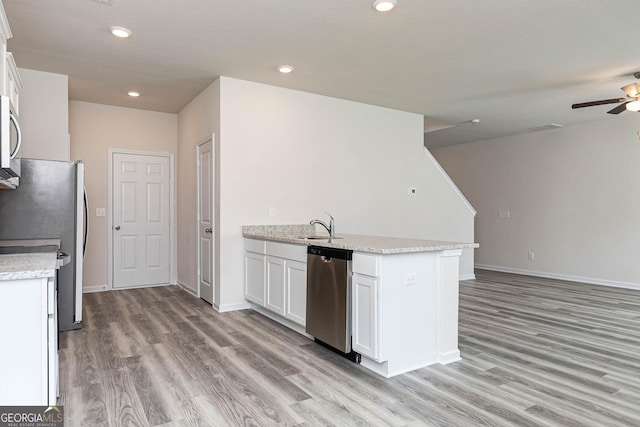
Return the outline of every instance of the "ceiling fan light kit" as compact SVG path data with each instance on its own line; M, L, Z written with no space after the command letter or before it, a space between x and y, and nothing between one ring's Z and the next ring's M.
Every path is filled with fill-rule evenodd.
M628 102L626 105L626 109L630 111L636 112L640 111L640 101L636 100L637 101Z
M588 107L608 104L619 103L621 104L606 112L609 114L619 114L626 110L637 112L640 111L640 87L637 83L633 83L620 88L628 96L625 98L617 98L602 100L572 104L572 109ZM640 76L640 71L633 74L636 77Z

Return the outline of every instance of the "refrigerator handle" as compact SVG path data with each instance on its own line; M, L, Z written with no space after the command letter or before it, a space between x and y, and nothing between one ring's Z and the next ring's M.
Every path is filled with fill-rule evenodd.
M76 240L74 252L75 256L74 293L74 301L75 305L74 316L74 323L77 325L82 323L83 271L84 252L82 258L80 258L81 251L84 251L83 244L83 239L86 243L86 229L83 237L82 224L79 217L83 215L83 210L85 210L85 218L88 218L86 207L82 199L86 200L84 189L84 182L85 170L83 161L77 161L76 174L76 201L75 205L76 213L76 230L75 235ZM83 204L85 209L83 209Z
M83 255L83 261L84 259L86 254L88 237L89 219L89 214L88 199L87 195L86 186L83 186L84 194L84 232Z

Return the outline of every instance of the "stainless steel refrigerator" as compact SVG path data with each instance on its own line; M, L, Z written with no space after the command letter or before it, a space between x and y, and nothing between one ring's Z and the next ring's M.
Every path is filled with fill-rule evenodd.
M60 250L70 254L70 262L59 269L57 275L59 332L82 328L82 292L83 260L88 228L86 197L84 189L84 163L30 159L22 158L21 175L18 187L14 190L0 190L0 239L12 240L33 239L60 239Z

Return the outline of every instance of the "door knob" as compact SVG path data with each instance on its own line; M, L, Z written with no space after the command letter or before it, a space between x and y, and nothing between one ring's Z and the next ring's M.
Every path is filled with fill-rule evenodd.
M205 233L207 233L211 234L212 232L212 228L207 228L206 230L205 228Z
M114 228L116 229L114 230L120 230L120 226L118 225L117 224Z

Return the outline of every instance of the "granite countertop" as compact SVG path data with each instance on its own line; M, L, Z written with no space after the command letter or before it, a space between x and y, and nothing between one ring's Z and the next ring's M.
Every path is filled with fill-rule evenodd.
M23 247L56 246L60 246L60 239L23 239L21 240L0 240L0 247Z
M289 225L267 226L242 226L242 237L265 240L305 245L310 245L352 250L359 252L382 254L394 254L462 249L479 247L478 243L469 243L432 240L360 235L342 234L338 233L337 238L332 239L327 235L316 235L314 226L306 225Z
M19 240L15 239L13 240L0 240L0 280L15 280L36 278L51 277L55 275L57 263L57 251L60 246L60 239L29 239Z
M57 252L47 252L45 253L30 253L20 254L0 255L0 280L14 280L53 277L56 272Z

